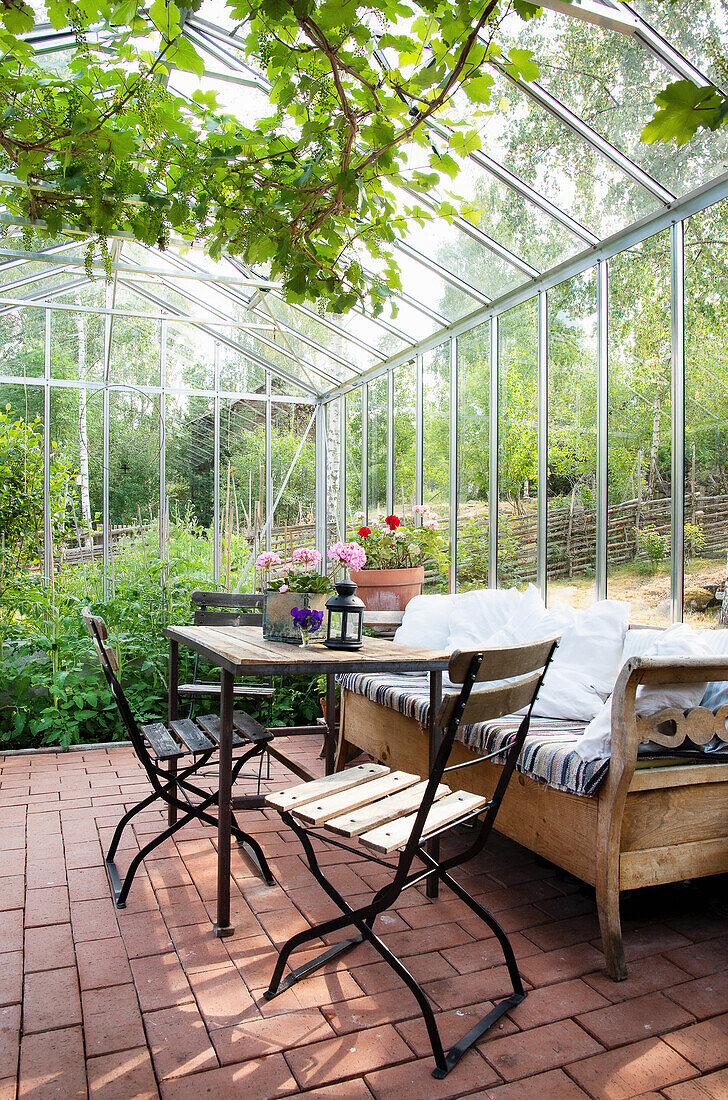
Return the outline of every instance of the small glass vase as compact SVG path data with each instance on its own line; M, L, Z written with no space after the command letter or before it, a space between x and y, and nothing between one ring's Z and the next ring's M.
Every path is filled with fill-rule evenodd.
M311 646L311 638L310 631L299 627L301 637L300 648L306 648Z

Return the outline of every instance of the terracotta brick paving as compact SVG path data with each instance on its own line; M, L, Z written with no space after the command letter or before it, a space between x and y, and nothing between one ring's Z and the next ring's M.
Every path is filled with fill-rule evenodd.
M445 1081L434 1081L426 1033L414 999L369 945L363 945L270 1003L262 1000L281 941L334 911L305 868L297 843L274 814L255 812L240 815L242 824L260 837L279 884L263 885L237 850L233 852L232 912L237 935L221 942L211 934L216 886L215 835L208 827L190 826L155 851L138 874L125 911L113 908L102 857L123 807L132 805L148 788L132 753L121 749L0 758L0 1100L228 1100L262 1100L299 1095L315 1100L444 1100L465 1096L496 1100L728 1100L728 948L725 879L641 891L623 901L630 979L616 984L604 974L593 893L515 845L495 836L490 852L461 874L465 884L508 930L530 995L469 1053ZM378 925L379 934L401 955L432 997L446 1045L468 1029L507 988L507 975L493 937L464 905L446 894L434 904L412 889ZM334 849L323 860L352 904L361 903L382 879L381 870ZM162 814L152 809L141 815L121 846L117 863L123 871L142 842L159 830ZM320 770L314 739L297 739L288 748ZM275 789L292 781L279 767L266 787ZM301 961L316 954L315 946L299 953Z

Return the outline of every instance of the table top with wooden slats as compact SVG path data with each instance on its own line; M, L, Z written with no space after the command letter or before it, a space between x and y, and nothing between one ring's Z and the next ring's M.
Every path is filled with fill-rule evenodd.
M336 650L325 647L322 641L315 641L307 648L264 640L261 627L203 626L170 626L163 630L167 638L195 651L208 660L236 676L254 675L309 674L356 672L422 672L446 670L450 655L444 651L397 644L385 639L366 637L359 650Z

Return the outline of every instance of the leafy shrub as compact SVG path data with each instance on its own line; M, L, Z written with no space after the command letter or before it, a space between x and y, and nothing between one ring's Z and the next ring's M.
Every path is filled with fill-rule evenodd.
M684 547L685 553L688 558L695 558L699 556L705 545L705 539L701 527L697 525L689 523L684 523Z
M654 526L641 530L634 528L637 545L638 555L646 559L650 572L655 572L662 561L670 556L670 536L661 534Z

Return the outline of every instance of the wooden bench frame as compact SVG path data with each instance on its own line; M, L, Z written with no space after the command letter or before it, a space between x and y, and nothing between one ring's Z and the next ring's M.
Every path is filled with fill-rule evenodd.
M728 872L728 763L704 763L698 759L652 767L637 766L638 746L650 733L643 720L635 717L635 696L639 684L666 684L728 680L728 658L631 658L623 665L613 694L611 759L609 771L595 795L587 797L560 791L519 773L509 787L498 818L498 831L594 887L607 972L615 981L627 978L619 906L620 891ZM426 772L429 749L428 729L415 720L350 691L343 691L337 769L344 766L353 749L363 750L378 761L405 771ZM487 760L463 771L463 786L477 794L492 792L501 767ZM724 723L726 707L714 712L695 707L687 716L686 724L699 721L704 729ZM455 743L450 763L463 761L473 754L465 745ZM675 722L675 711L667 716Z

